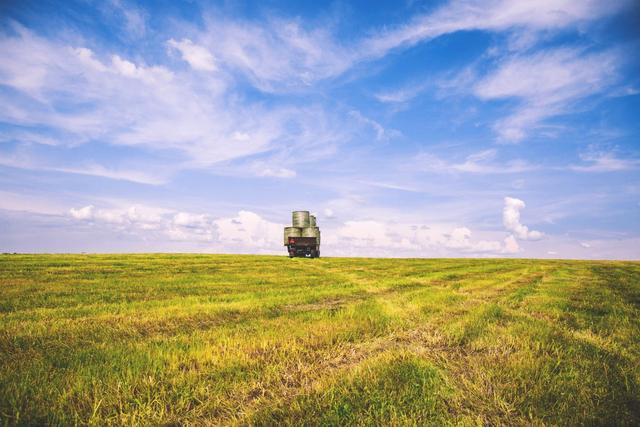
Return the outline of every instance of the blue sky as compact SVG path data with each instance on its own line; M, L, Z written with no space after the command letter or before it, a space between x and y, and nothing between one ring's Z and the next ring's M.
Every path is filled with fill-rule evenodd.
M246 2L112 1L7 1L0 3L0 251L81 252L177 251L282 254L282 227L290 222L290 211L305 208L317 214L323 235L323 256L454 256L640 259L640 9L636 1L532 1Z

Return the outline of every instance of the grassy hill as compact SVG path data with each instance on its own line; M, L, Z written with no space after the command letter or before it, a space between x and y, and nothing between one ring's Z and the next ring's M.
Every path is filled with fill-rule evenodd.
M0 255L0 419L3 424L245 424L262 425L285 424L492 424L640 424L640 263L525 260L288 259L284 257L201 255Z

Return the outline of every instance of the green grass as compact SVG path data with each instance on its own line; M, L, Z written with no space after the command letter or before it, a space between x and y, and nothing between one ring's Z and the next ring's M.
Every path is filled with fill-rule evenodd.
M0 255L0 419L3 424L106 425L486 425L640 425L640 263L525 260L290 259L283 257L206 255Z

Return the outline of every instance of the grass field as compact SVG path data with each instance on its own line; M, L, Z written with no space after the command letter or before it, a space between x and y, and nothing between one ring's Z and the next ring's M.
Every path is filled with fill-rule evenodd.
M640 263L525 260L288 259L284 257L204 255L0 255L0 418L4 424L174 425L375 424L408 425L587 424L640 425Z

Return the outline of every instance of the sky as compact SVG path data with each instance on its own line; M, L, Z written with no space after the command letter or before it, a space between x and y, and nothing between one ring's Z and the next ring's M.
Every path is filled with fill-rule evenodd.
M183 252L284 254L283 227L290 224L292 210L308 210L317 215L324 256L421 257L512 257L602 259L640 259L640 5L632 0L516 0L299 2L295 1L51 1L0 1L0 252Z

